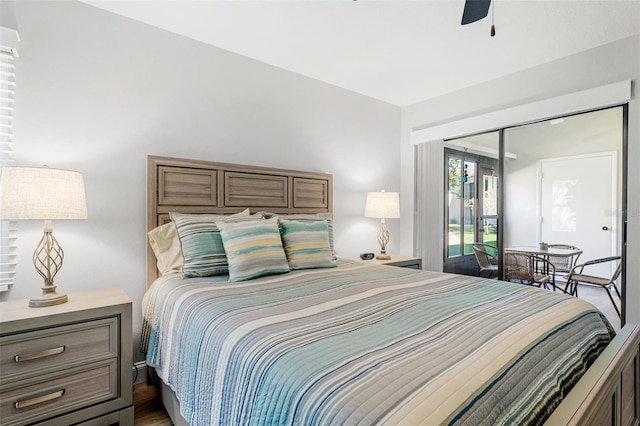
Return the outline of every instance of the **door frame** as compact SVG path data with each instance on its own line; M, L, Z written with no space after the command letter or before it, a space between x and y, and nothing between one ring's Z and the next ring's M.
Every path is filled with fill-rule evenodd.
M615 232L611 232L611 252L615 254L619 251L617 246L618 240L618 233L621 225L618 221L618 151L605 151L602 152L551 158L538 160L537 169L537 230L536 234L539 241L542 241L542 225L541 221L542 217L542 169L544 164L589 158L601 157L608 158L611 163L611 186L611 197L610 212L613 219L612 224Z

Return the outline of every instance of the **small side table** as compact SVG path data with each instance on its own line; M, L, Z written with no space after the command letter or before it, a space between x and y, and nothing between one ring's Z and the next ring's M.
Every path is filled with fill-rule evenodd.
M132 302L122 288L108 289L69 293L67 303L46 307L30 308L26 299L0 303L0 364L2 372L0 379L0 408L3 424L18 426L37 423L61 425L79 424L133 426L132 385Z

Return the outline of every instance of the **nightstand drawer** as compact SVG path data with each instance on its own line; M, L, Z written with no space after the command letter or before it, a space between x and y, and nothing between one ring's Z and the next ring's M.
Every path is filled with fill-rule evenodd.
M118 317L110 317L103 319L88 321L10 335L0 336L0 369L2 373L0 384L5 384L31 377L35 377L61 369L86 364L90 362L118 357Z
M20 386L7 386L3 388L0 397L0 416L3 425L18 425L27 424L47 419L57 415L112 399L118 396L118 366L117 359L95 364L89 367L75 369L61 377L53 377L49 380L39 381L34 379Z

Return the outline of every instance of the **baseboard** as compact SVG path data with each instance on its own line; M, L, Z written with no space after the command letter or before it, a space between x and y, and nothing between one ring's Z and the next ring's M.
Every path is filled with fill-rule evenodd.
M133 380L134 384L146 382L147 378L147 366L145 361L135 362L132 368Z

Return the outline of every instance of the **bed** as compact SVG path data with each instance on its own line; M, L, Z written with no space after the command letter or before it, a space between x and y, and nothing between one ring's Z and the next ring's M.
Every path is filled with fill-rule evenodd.
M331 256L333 263L325 267L278 271L262 277L243 276L230 253L228 274L184 277L181 272L158 273L158 261L152 248L149 253L149 289L145 296L142 345L173 424L575 424L638 424L639 412L640 333L637 326L627 325L615 336L607 321L595 308L579 299L527 286L478 278L376 265ZM316 216L330 230L332 177L326 174L188 160L153 156L148 158L148 226L150 231L170 222L170 213L188 223L190 213L240 215L230 223L216 222L222 233L277 220L281 227Z

